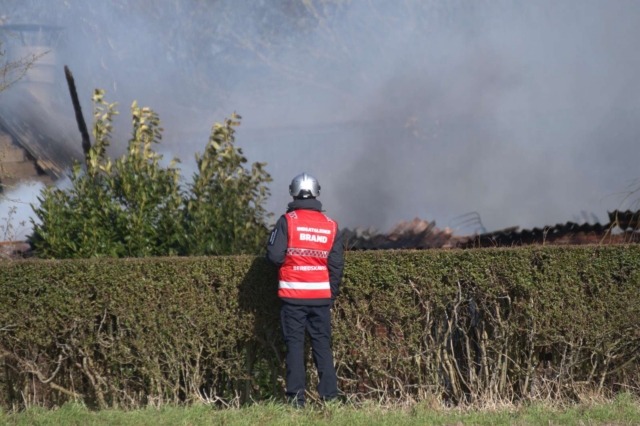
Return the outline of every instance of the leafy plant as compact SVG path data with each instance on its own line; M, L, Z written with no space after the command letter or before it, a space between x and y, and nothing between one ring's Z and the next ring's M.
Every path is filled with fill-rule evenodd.
M106 149L109 145L116 104L108 104L104 99L104 91L96 90L93 97L94 117L93 134L95 141L88 154L83 168L80 162L74 163L70 189L48 188L42 191L39 206L33 206L38 221L32 218L33 230L30 242L39 256L47 258L124 257L251 253L258 252L267 234L265 221L269 216L262 205L269 194L266 184L272 180L261 163L254 163L249 171L242 166L247 162L240 149L234 146L234 129L240 117L234 114L223 124L216 123L204 154L196 156L198 170L190 184L182 187L175 157L168 167L161 164L162 156L153 149L162 139L162 123L156 112L146 107L141 109L135 101L131 108L133 130L126 155L114 160L107 156Z
M272 181L271 177L264 169L264 163L254 163L249 171L244 166L247 162L241 149L234 146L235 136L235 127L239 126L241 117L235 113L222 124L215 123L206 150L202 155L196 155L198 170L189 186L184 223L185 234L189 243L189 254L202 255L215 255L227 253L250 253L260 246L264 238L264 223L271 214L266 212L262 204L270 194L266 184Z

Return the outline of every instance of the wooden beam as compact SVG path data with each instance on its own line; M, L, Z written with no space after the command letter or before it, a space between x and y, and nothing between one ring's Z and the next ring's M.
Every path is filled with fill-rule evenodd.
M82 148L86 159L88 157L91 144L88 131L82 112L80 103L78 97L74 79L72 74L67 66L65 64L64 70L72 101L79 130L82 137Z

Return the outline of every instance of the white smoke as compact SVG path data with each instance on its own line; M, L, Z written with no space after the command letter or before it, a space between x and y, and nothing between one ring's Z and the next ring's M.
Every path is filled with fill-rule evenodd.
M211 125L236 109L246 118L236 137L251 161L266 161L274 180L269 209L280 214L288 201L287 185L292 176L304 171L317 175L322 185L321 198L329 214L345 226L370 225L385 229L399 220L421 217L445 226L453 218L469 211L479 212L488 230L517 225L528 227L565 222L584 209L604 219L607 211L618 207L618 199L603 197L624 190L628 181L638 177L637 160L640 149L640 90L635 82L639 74L640 2L633 0L602 1L598 0L536 1L515 0L475 1L450 0L370 1L231 1L126 0L95 2L75 0L0 0L12 22L44 22L66 26L66 40L59 53L76 77L86 114L93 87L107 88L109 101L120 101L122 114L116 126L124 137L114 139L114 152L125 145L129 123L126 108L134 99L159 111L167 129L164 149L178 154L185 166L193 162L193 154L204 149ZM59 93L67 97L62 78Z
M26 182L18 185L14 188L9 189L5 188L5 192L0 197L0 241L24 241L31 232L32 227L30 218L34 216L31 204L38 204L37 198L44 186L41 182Z

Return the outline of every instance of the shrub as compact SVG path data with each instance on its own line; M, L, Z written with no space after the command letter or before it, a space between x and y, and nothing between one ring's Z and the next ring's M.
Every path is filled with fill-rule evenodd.
M493 398L513 400L524 398L573 397L584 388L606 391L637 389L640 370L640 246L583 246L455 251L384 251L347 253L344 283L333 314L333 348L341 390L350 396L417 400L432 394L456 402ZM283 346L280 340L276 270L260 257L232 257L166 258L50 261L30 260L0 264L0 352L5 365L4 382L0 397L6 405L27 401L57 405L75 397L100 406L148 404L162 402L227 401L238 395L245 401L282 396ZM308 367L309 389L315 388L315 369Z
M270 193L265 185L272 180L261 163L254 163L249 171L242 166L247 162L241 150L234 145L234 126L238 126L240 117L234 114L223 125L216 123L204 154L196 157L198 169L191 183L182 188L175 158L168 167L161 164L162 156L153 149L162 137L161 121L154 111L133 104L131 109L133 130L126 155L114 161L106 155L112 129L111 124L116 105L104 102L104 91L96 90L93 97L95 122L93 128L95 141L88 154L84 169L79 162L74 163L70 189L45 188L39 198L40 206L33 206L37 219L33 221L33 233L29 240L38 256L48 258L133 257L187 255L256 253L262 247L267 235L266 221L269 217L262 205Z
M272 214L266 212L263 203L270 194L265 184L271 181L270 176L263 170L264 163L254 163L250 171L243 168L243 164L247 162L241 150L234 147L235 127L240 125L240 116L234 114L223 123L214 125L209 142L203 155L196 157L199 172L193 177L186 200L186 211L184 217L184 232L188 241L183 254L192 255L216 255L234 253L251 253L264 244L264 224Z

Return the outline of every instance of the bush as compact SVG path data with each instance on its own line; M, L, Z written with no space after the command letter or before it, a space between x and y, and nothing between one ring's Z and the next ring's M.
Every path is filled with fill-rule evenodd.
M47 258L136 257L184 255L211 255L256 253L263 247L268 231L266 221L269 217L262 205L270 193L265 185L272 180L261 163L254 163L250 169L245 169L246 160L241 150L234 146L234 128L240 124L238 116L234 114L222 124L215 124L204 154L195 156L199 168L190 183L182 188L175 158L168 167L161 164L162 156L152 149L162 138L161 120L151 109L131 105L133 131L126 155L114 161L106 155L115 105L104 102L104 91L94 92L94 144L87 155L85 169L76 161L71 177L71 187L67 189L46 188L39 198L40 206L32 206L38 220L33 220L33 232L30 242L38 256Z
M585 388L611 392L636 388L640 375L640 246L583 246L579 247L532 247L516 249L348 252L344 283L333 314L333 346L341 390L351 396L417 400L433 394L453 402L474 401L487 397L511 400L575 395ZM51 261L33 260L6 262L0 265L0 351L6 369L0 399L7 405L31 401L44 404L60 404L75 397L100 406L127 406L162 402L227 401L238 396L244 401L282 396L283 346L280 340L276 270L260 257L165 258ZM315 387L315 368L308 368L310 389Z

